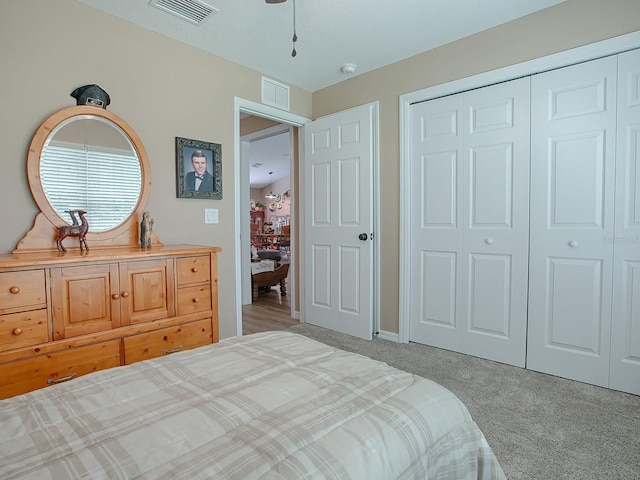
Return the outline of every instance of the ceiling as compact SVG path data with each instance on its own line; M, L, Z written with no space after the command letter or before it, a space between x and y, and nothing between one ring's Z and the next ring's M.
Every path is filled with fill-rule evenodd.
M293 14L294 0L269 5L263 0L77 0L83 3L143 27L253 69L282 82L312 92L481 31L560 3L565 0L296 0L296 56L292 58ZM289 175L290 155L289 134L281 134L251 142L251 164L262 163L260 167L250 167L250 188L263 188L269 184L269 172L273 171L272 182ZM155 1L170 7L212 7L213 12L197 25L152 5ZM356 72L349 74L342 73L341 66L346 63L357 65Z
M155 0L168 4L194 6L203 3L217 10L196 25L148 4L153 0L77 0L83 3L172 38L258 71L281 82L312 92L360 74L373 70L481 31L560 3L565 0L296 0L297 57L292 57L293 15L294 0L276 4L266 4L264 0ZM346 63L353 63L358 68L351 74L342 73L341 66Z
M281 179L290 175L291 143L290 135L288 131L273 135L250 142L249 151L249 166L250 188L264 188L269 186L270 181L274 183ZM278 193L282 194L283 192L274 190L273 193ZM274 172L270 177L269 172Z

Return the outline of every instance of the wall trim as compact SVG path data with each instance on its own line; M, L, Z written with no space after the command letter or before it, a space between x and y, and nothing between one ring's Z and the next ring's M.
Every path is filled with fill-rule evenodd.
M394 342L399 343L399 334L392 332L387 331L383 331L381 330L378 335L378 338Z
M241 112L247 113L297 127L301 127L310 120L310 119L272 107L238 97L234 97L234 218L235 283L236 331L236 336L242 336L242 259L240 253L242 249L242 233L241 196L241 151L240 122Z
M640 31L631 33L509 66L404 94L399 97L400 200L399 265L399 315L398 338L401 343L409 343L410 331L409 306L411 301L410 294L410 225L409 208L412 195L410 177L410 126L411 104L519 78L632 50L640 47Z

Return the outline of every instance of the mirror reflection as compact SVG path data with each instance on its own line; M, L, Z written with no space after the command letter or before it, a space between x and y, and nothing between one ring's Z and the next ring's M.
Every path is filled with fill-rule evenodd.
M116 125L100 117L81 116L72 118L62 123L52 131L46 141L40 157L40 179L46 198L59 217L68 223L73 223L68 211L85 210L90 232L101 232L117 227L133 213L140 198L142 185L140 160L128 136Z

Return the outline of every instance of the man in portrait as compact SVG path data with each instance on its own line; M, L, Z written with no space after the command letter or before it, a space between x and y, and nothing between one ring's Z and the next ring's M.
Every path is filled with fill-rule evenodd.
M191 163L194 170L185 174L185 190L203 192L212 192L214 188L214 177L207 169L207 158L205 154L202 150L194 150L191 156Z

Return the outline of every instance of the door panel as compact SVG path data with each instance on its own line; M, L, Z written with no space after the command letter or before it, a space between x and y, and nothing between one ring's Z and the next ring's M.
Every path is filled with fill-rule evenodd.
M614 266L613 309L611 349L610 387L640 395L640 49L618 55L618 73L617 148L615 232L613 238L605 239L614 246Z
M463 144L462 125L463 95L452 95L412 106L411 132L412 140L411 193L412 199L410 224L412 225L410 258L417 260L411 263L411 277L410 340L456 351L460 351L460 332L458 326L459 282L462 267L459 261L463 246L462 210L463 206L462 170Z
M572 351L579 353L601 355L600 333L602 328L602 319L601 312L603 301L603 295L606 289L602 282L602 261L590 259L572 259L566 258L558 259L548 258L547 296L550 298L548 314L549 322L545 342L549 347L568 352ZM585 294L579 303L575 302L575 291Z
M422 259L420 266L412 271L412 297L417 300L412 306L410 339L416 341L517 365L524 366L526 331L527 268L528 242L529 126L529 79L522 79L415 105L412 114L414 171L412 177L413 198L421 200L412 206L412 255Z
M469 296L467 302L470 306L468 318L468 328L470 332L485 335L491 335L499 338L508 339L510 334L510 326L511 280L510 276L511 268L511 257L507 255L497 255L475 254L470 256Z
M420 180L421 180L420 189L422 196L422 228L456 228L457 223L458 163L458 156L456 151L424 155L421 160L422 164Z
M317 244L312 246L313 254L312 260L314 273L311 286L312 300L313 307L325 307L328 311L331 307L331 266L331 245L319 245Z
M166 260L153 260L123 263L120 266L121 311L124 319L128 319L131 324L175 316L174 295L174 286L169 284L169 279L173 279L173 262L170 258Z
M470 207L470 228L492 227L497 228L512 228L513 186L513 152L511 143L471 149L470 155L470 176L471 180Z
M532 83L532 113L531 234L528 348L527 368L604 386L609 384L609 356L612 298L611 294L613 247L604 240L612 237L614 224L615 137L616 119L616 58L610 57L534 76Z
M118 298L118 284L117 265L112 264L57 268L51 268L51 279L54 333L54 340L107 330L120 327L120 311Z
M424 316L419 320L424 323L429 323L445 327L456 328L456 284L457 256L455 252L422 252L421 272L422 284L424 288L423 302L421 308Z
M530 120L530 80L525 78L465 93L463 121L466 126L464 182L464 254L462 292L459 310L463 319L462 352L518 366L525 366L527 311L529 214Z
M370 104L318 119L305 125L305 162L304 191L305 197L304 236L307 247L305 255L305 296L304 321L362 338L371 339L373 332L373 249L371 236L373 231L374 106ZM360 234L366 234L366 241L359 238Z

